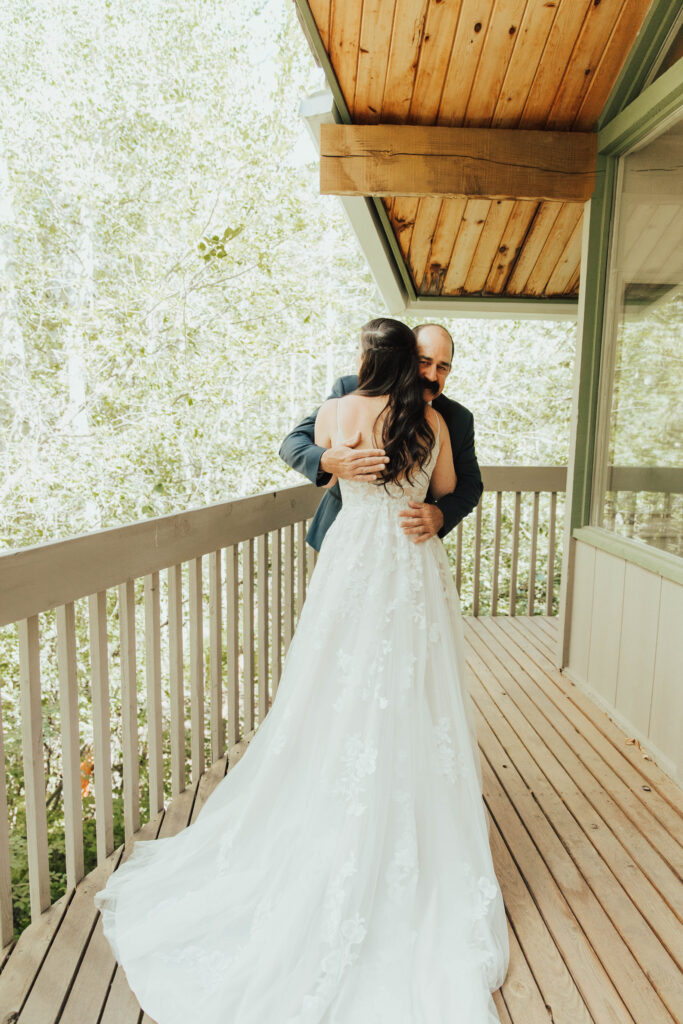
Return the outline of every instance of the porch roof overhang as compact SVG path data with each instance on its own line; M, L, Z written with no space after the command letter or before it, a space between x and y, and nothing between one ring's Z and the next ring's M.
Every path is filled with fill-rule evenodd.
M383 0L372 4L358 0L295 0L304 31L330 89L305 100L301 108L321 154L321 192L339 195L390 312L545 319L574 318L577 314L585 200L590 198L595 180L597 131L603 113L642 72L644 54L651 56L663 31L660 0L629 0L616 6L587 0L478 4L470 0Z

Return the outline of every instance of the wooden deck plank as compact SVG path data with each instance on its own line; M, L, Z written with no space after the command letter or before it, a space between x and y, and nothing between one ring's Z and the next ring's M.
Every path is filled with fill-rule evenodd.
M69 905L74 894L74 890L69 890L23 932L9 950L3 965L3 970L0 976L0 1024L7 1024L15 1019L25 1001L42 963L61 925Z
M640 798L646 802L650 801L658 817L676 836L680 835L680 823L683 816L683 804L680 790L672 779L649 757L645 757L640 749L622 729L587 695L560 673L555 667L546 647L528 632L526 622L521 618L514 623L501 622L501 628L513 639L519 634L532 643L524 648L539 667L543 669L561 696L561 700L572 704L582 717L572 719L581 733L595 737L594 744L600 745L599 733L610 744L615 751L638 772L642 779L667 804L666 809L645 795ZM635 791L639 796L648 792L638 785L638 779L633 779ZM585 730L585 720L590 723L594 732Z
M657 846L672 860L681 846L680 791L657 766L624 742L625 734L588 698L555 669L550 656L558 635L557 619L542 616L466 618L467 653L484 774L484 797L491 820L491 846L509 921L510 968L502 988L493 996L503 1024L673 1024L681 985L676 960L682 947L680 927L668 904L675 905L674 875ZM140 1009L107 945L92 898L117 858L130 855L127 843L26 930L10 951L0 975L0 1024L25 1024L154 1024ZM195 787L184 791L145 829L155 835L173 835L195 819L206 799L248 747L253 730L203 773ZM638 787L645 779L653 792Z
M488 760L484 755L481 763L487 804L509 849L514 851L514 860L553 940L552 955L564 970L558 972L557 963L553 967L554 982L546 994L546 1002L551 1008L553 1021L558 1024L562 1021L596 1020L604 1024L623 1024L628 1011L591 945L587 942L561 888L555 881L538 849L533 843ZM539 960L538 955L533 963L536 971Z
M555 1024L593 1024L569 970L563 960L544 919L530 892L518 862L516 849L514 858L505 840L503 829L511 830L511 810L500 801L501 790L486 763L482 758L485 796L492 816L490 842L496 873L504 895L507 912L526 958L533 967L533 973L544 1003L552 1012L539 1020L550 1020Z
M635 1020L644 1024L673 1024L674 1018L669 1011L675 1003L678 970L620 884L590 844L505 717L505 700L495 701L496 687L490 672L479 658L471 655L469 664L476 677L474 699L481 716L478 727L480 743L484 753L577 919L582 929Z
M550 1017L534 975L521 947L515 931L508 922L508 930L510 957L508 972L501 988L496 995L500 995L505 1005L505 1009L512 1024L551 1024Z
M94 894L103 887L121 853L119 848L95 870L86 876L76 889L55 939L41 965L30 993L17 1019L23 1024L54 1024L59 1018L62 1008L77 977L78 970L96 923L98 914L93 901Z
M576 753L564 738L571 731L560 723L554 724L552 712L546 717L529 697L519 679L523 675L496 641L486 637L486 641L474 630L470 630L468 637L474 651L489 668L507 695L509 707L508 718L529 750L533 749L543 760L543 772L570 808L614 874L627 879L630 893L669 953L683 950L683 937L680 924L672 908L680 902L679 884L673 871L632 820L624 812L623 807L607 788L609 768L602 760L598 779L589 771L582 759L588 752ZM580 747L582 738L575 732L571 739ZM609 782L618 789L618 783L613 777ZM539 705L545 702L540 694Z
M676 876L683 866L682 851L683 833L676 817L670 815L667 804L658 801L657 795L642 789L641 778L634 770L613 748L601 746L598 739L592 746L588 737L595 740L590 723L575 721L573 709L556 696L557 691L547 676L519 646L509 639L504 647L489 623L478 623L475 628L491 651L520 683L524 697L522 703L534 708L563 737L573 735L572 753L579 758L583 769L600 784L642 837L647 837L647 844L637 843L647 869L664 882L659 892L670 892L670 899L679 919L683 920L683 906L677 891ZM658 820L655 810L668 816L665 824Z
M604 736L593 723L575 707L553 680L553 675L557 674L543 649L525 646L513 627L501 622L501 629L507 633L509 641L506 645L522 668L543 690L574 728L578 730L595 751L608 761L610 767L629 789L667 831L676 844L679 859L683 845L683 821L673 807L650 786L646 784L638 766L629 761L624 755L629 746L622 741L621 749L605 747Z

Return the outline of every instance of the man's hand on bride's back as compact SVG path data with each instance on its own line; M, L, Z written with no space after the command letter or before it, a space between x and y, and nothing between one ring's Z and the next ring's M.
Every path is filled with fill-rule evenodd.
M384 449L356 449L361 437L360 430L351 437L345 440L344 443L326 449L321 458L320 467L323 471L341 479L352 480L370 481L375 480L382 471L389 460L385 453Z

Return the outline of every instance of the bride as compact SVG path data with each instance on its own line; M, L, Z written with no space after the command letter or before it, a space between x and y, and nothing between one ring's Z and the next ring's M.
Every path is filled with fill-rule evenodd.
M327 447L359 430L361 448L384 448L388 460L380 480L340 480L343 507L326 534L272 706L244 754L209 796L194 822L177 836L138 843L95 898L109 943L143 1009L160 1024L445 1024L499 1024L491 993L502 984L510 958L503 899L492 864L472 706L465 677L463 628L459 600L441 541L436 536L416 545L401 528L398 512L413 502L452 491L455 483L448 431L439 413L425 403L415 337L407 326L387 318L370 322L362 331L358 390L321 406L315 422L316 444Z

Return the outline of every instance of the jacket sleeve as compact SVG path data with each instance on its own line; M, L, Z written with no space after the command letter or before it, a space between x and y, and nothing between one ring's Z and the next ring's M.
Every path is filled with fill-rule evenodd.
M475 452L474 435L474 420L472 415L459 450L454 455L454 466L458 482L454 491L439 498L435 503L444 516L444 523L438 535L444 537L466 516L476 507L483 492L483 484L479 467Z
M301 421L284 439L278 453L285 463L303 475L317 486L323 486L329 482L331 475L320 470L320 460L325 449L315 444L314 437L315 422L318 410L317 409ZM335 381L329 398L342 396L345 394L341 377Z

